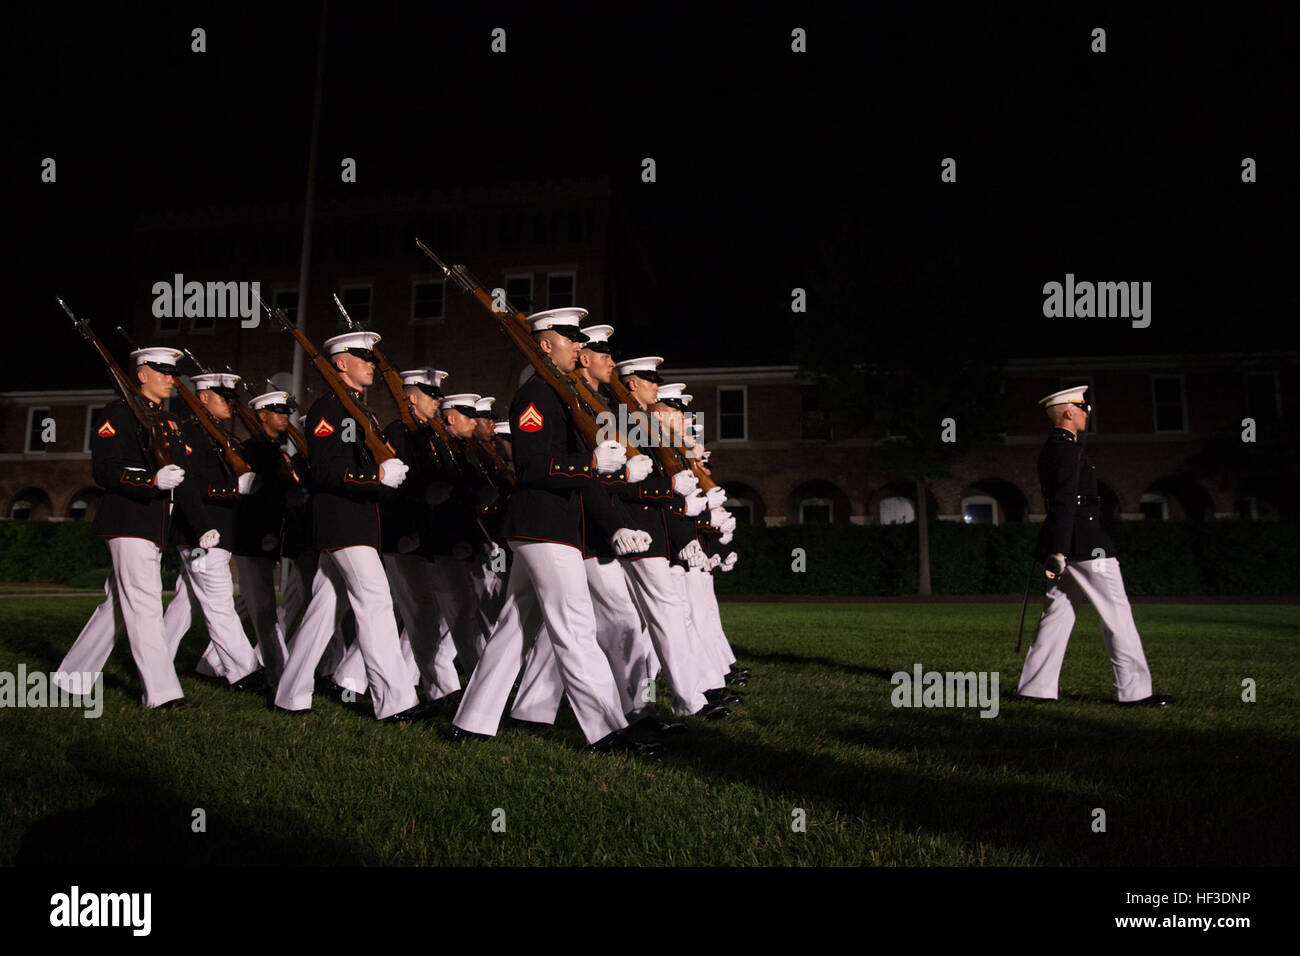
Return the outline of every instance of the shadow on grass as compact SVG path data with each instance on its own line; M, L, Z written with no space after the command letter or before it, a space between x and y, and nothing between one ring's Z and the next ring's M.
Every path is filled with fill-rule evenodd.
M270 807L263 808L260 827L253 830L211 805L204 807L204 832L194 832L195 799L184 799L169 790L168 782L142 769L107 764L108 757L88 743L74 748L67 756L79 772L110 792L91 807L52 814L35 822L23 836L14 863L19 866L58 867L188 866L379 865L385 862L363 847L315 831L297 836L285 836L303 828L300 823Z

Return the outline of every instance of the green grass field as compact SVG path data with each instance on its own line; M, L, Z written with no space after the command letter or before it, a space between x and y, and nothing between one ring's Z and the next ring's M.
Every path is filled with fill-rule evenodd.
M314 716L298 720L270 712L262 698L221 689L190 675L207 637L197 628L183 644L177 667L196 712L145 712L124 639L108 665L103 717L91 720L75 709L0 710L0 863L11 864L774 865L1290 865L1297 854L1295 814L1300 607L1145 605L1135 608L1158 690L1178 697L1169 711L1117 708L1095 613L1082 613L1065 662L1062 701L1045 706L1012 700L1022 659L1012 651L1017 608L998 604L737 604L722 605L726 631L754 676L731 720L695 725L688 739L655 761L588 754L567 708L550 736L504 727L494 742L453 745L445 740L448 719L402 727L381 725L340 703L319 699ZM12 596L0 600L0 670L53 670L98 599ZM889 675L919 662L925 670L1000 672L1001 713L985 720L973 709L894 709ZM1243 678L1257 682L1257 703L1241 701ZM1092 830L1094 807L1106 811L1106 833ZM206 814L206 833L191 832L196 807ZM798 808L806 814L806 831L791 829Z

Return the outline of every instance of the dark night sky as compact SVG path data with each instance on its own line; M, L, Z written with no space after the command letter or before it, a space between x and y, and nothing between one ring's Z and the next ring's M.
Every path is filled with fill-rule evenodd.
M884 18L870 5L761 14L658 4L603 9L356 5L330 4L319 196L585 175L607 176L651 255L659 287L647 291L706 354L765 362L789 360L788 301L820 247L854 230L889 249L888 287L833 312L822 302L826 320L887 326L887 304L910 298L921 274L966 290L989 327L1019 353L1295 348L1297 316L1297 15L1286 7L1182 5L1175 16L1140 18L1118 6L1063 12L955 8ZM134 280L128 247L133 216L141 211L239 201L299 201L304 191L319 4L276 4L273 10L216 3L127 10L25 5L9 30L16 74L9 154L15 191L17 307L7 316L39 352L68 355L56 365L73 383L100 380L87 351L67 331L52 299L59 291L90 314L104 301L129 302ZM1125 322L1048 323L1041 315L1042 283L1068 273L1097 280L1151 280L1155 285L1152 329L1131 332ZM49 365L19 371L10 362L8 387L56 384ZM359 183L338 183L338 156L358 158ZM1240 183L1241 157L1259 160L1259 184ZM939 183L939 159L957 157L958 183ZM1108 53L1087 51L1093 26L1108 28ZM793 26L808 29L809 53L788 52ZM58 159L58 184L39 183L40 159ZM488 52L494 26L508 30L508 54ZM657 159L659 182L639 182L641 157ZM208 53L189 52L193 26L207 29ZM742 333L758 329L759 344L744 345Z

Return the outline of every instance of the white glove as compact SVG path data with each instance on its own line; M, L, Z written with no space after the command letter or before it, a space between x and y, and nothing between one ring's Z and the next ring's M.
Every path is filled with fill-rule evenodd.
M723 524L719 526L719 530L725 533L733 532L737 524L735 516L729 513Z
M380 483L388 487L397 488L405 480L409 467L398 458L394 458L383 462L380 468Z
M725 545L730 543L734 536L733 531L728 530L720 536L718 540L720 544Z
M619 528L613 535L611 539L616 555L622 556L647 550L650 542L643 539L650 537L644 533L626 528Z
M715 569L722 563L722 559L720 555L714 554L709 557L709 569Z
M199 547L205 549L210 549L218 546L220 539L220 534L218 530L214 529L210 529L200 536L198 543Z
M648 455L642 454L627 460L626 464L627 472L627 479L629 483L635 483L643 480L653 471L653 463Z
M694 474L689 470L684 469L673 475L672 480L673 489L676 493L685 497L689 496L698 489L698 481Z
M697 516L705 511L707 507L707 499L696 490L685 498L685 514L689 517L693 517Z
M184 480L185 470L176 464L169 464L158 470L154 477L156 487L160 490L167 491L174 489Z
M260 481L258 475L254 472L250 471L237 477L237 487L239 495L247 495L253 493L260 485Z
M709 512L709 520L711 524L721 530L727 519L732 516L724 508L714 506Z
M1058 576L1062 574L1066 565L1065 555L1057 554L1052 555L1048 555L1045 562L1045 566L1054 576Z
M707 464L712 454L711 450L706 450L699 453L701 462Z
M599 443L595 450L596 470L603 473L611 473L616 472L623 468L627 460L625 448L619 443L611 440Z
M708 557L703 551L698 542L693 540L679 552L678 557L686 563L690 569L702 568L708 564Z
M723 572L730 572L734 567L738 560L738 556L736 552L731 552L722 563L720 567Z
M727 496L725 489L721 486L716 486L708 490L706 494L710 509L721 509L726 500Z

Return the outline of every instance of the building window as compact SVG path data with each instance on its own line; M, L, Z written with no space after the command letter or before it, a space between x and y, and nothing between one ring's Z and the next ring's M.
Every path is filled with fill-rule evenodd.
M1257 425L1267 425L1275 423L1280 415L1280 399L1277 382L1277 375L1272 371L1262 373L1248 373L1246 377L1246 388L1247 416L1253 419Z
M181 327L181 320L180 316L173 315L171 316L158 316L156 319L156 332L166 334L179 332Z
M903 524L915 522L915 509L912 501L908 498L900 496L891 496L883 499L880 503L880 523L885 525L892 524Z
M44 430L44 420L50 416L52 410L47 407L31 407L29 411L27 434L27 440L25 451L29 453L42 453L46 451L46 444L42 439L42 434Z
M1182 376L1152 376L1153 399L1155 411L1155 431L1160 432L1180 432L1186 430L1186 420L1183 381Z
M826 391L823 387L814 385L801 386L802 426L802 440L830 441L833 437L829 410L825 406Z
M982 495L964 497L961 502L964 524L998 524L998 512L996 500L990 496Z
M1168 502L1164 496L1150 493L1141 495L1140 504L1140 509L1144 520L1163 521L1168 521Z
M737 524L753 524L753 505L750 500L742 498L728 498L724 503L724 507L736 520Z
M825 498L808 498L800 501L799 506L800 524L831 524L833 519L833 507L831 499Z
M82 451L88 453L91 451L90 442L95 429L95 422L101 418L107 407L108 406L91 406L87 408L86 417L83 448Z
M22 500L14 502L11 508L11 512L10 517L15 520L29 520L33 506L32 501Z
M412 282L412 303L411 322L417 324L440 324L444 318L444 292L445 286L442 281L418 280Z
M81 498L71 503L69 510L69 520L83 520L88 510L87 502Z
M565 273L549 273L547 279L548 284L547 307L549 309L574 306L576 294L576 274L571 272Z
M200 334L209 333L215 329L216 319L214 315L205 315L192 316L191 328L191 332Z
M295 289L282 289L274 291L273 298L273 304L275 308L282 310L289 321L293 325L297 325L298 317L299 292ZM273 331L282 331L278 323L273 323Z
M745 386L733 387L718 386L718 440L747 440L747 416L746 411L747 395Z
M340 299L354 323L363 326L368 326L371 316L372 286L368 284L342 285L340 295ZM346 330L346 323L340 314L338 324L339 330Z
M1072 376L1060 379L1060 389L1087 385L1086 399L1094 406L1094 410L1088 414L1085 433L1090 435L1096 432L1096 415L1097 394L1091 377L1079 376Z
M529 274L506 275L505 288L508 303L516 310L529 314L537 310L533 308L533 276Z

